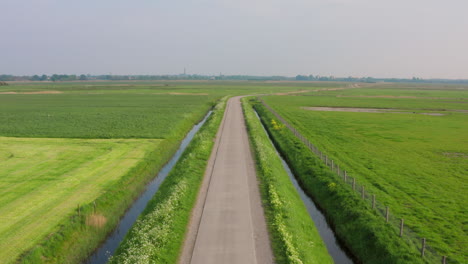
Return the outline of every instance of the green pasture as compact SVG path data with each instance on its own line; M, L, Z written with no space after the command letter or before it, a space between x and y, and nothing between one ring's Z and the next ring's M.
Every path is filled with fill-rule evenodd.
M96 139L52 139L12 138L0 137L0 196L0 258L3 263L9 263L19 256L21 252L25 251L53 231L63 218L74 212L79 204L85 204L91 202L145 157L146 153L158 147L161 140L149 139Z
M0 135L4 136L27 137L80 138L165 138L176 135L182 130L188 130L197 120L201 119L206 112L211 106L215 98L204 96L178 95L158 95L154 94L146 95L134 93L136 94L95 94L91 95L81 94L0 94Z
M420 96L425 98L394 98L336 97L351 90L359 96L358 90L351 89L347 91L327 91L327 95L318 93L292 96L264 96L265 101L313 143L366 188L368 192L376 195L378 201L389 206L392 214L405 219L405 224L422 237L427 238L427 243L439 253L461 261L466 255L468 231L466 227L468 200L466 195L468 188L468 114L453 110L468 110L467 104L455 104L436 98L428 99L426 95ZM405 109L409 113L373 113L327 112L306 110L301 107L314 106L347 107L396 108ZM428 111L420 109L443 109L443 116L432 116L417 113ZM368 88L363 90L361 95L376 94L385 94L387 90L374 90ZM456 99L467 103L468 91L457 91ZM440 89L435 92L440 96L448 97L451 92ZM409 93L420 93L424 91L420 89Z

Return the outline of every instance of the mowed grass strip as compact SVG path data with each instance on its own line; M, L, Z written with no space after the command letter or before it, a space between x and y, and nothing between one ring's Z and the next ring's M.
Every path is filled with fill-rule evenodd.
M3 264L13 262L21 253L30 248L50 233L54 231L57 225L68 215L75 213L78 204L84 204L89 203L101 195L106 188L117 181L141 160L150 151L156 148L162 140L152 139L104 140L100 139L54 139L12 138L0 137L0 194L0 258Z
M276 263L333 263L325 245L306 209L304 204L284 169L280 159L266 132L262 126L247 98L243 98L243 108L250 139L256 162L257 173L260 183L260 188L269 230ZM277 130L287 129L278 125Z
M322 151L349 173L351 177L356 177L357 182L364 185L368 193L375 194L379 202L390 207L391 214L398 218L404 218L405 225L413 229L418 236L427 238L427 243L440 254L449 256L449 260L459 260L462 264L466 249L468 233L466 227L468 200L466 196L468 163L468 122L467 115L462 113L450 113L444 116L435 116L389 113L361 113L312 111L301 108L305 106L349 106L382 107L391 104L398 106L432 108L434 100L425 99L425 105L419 99L373 98L334 98L330 97L318 98L307 96L284 97L272 96L264 100ZM417 103L407 103L412 100Z

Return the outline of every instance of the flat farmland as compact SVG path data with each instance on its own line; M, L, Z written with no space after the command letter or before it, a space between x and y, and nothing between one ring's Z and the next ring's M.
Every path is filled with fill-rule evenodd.
M83 94L66 93L62 94L0 94L0 135L5 136L25 137L82 138L165 138L178 135L181 130L186 130L197 120L201 119L211 105L214 97L203 96L156 94L139 94L135 93L125 94Z
M0 137L0 191L1 195L0 200L0 258L7 263L42 239L44 235L52 232L62 219L76 209L77 205L89 203L97 198L105 189L110 187L139 162L144 159L147 152L158 147L160 140L150 139L56 139L12 138Z
M390 207L391 214L405 219L405 224L416 232L418 236L427 238L428 244L440 254L463 263L467 253L466 249L468 241L467 219L468 163L468 91L466 87L425 87L421 85L413 87L381 87L312 92L291 96L265 96L264 100L295 127L314 144L350 174L358 183L363 184L368 192L376 195L378 201Z
M52 92L47 85L12 85L0 91L0 198L0 258L3 263L12 263L31 249L45 247L38 251L44 262L53 263L62 262L64 254L67 262L78 262L92 250L112 227L110 223L114 223L125 209L125 204L129 204L175 151L180 141L193 125L203 117L220 96L216 95L158 92L139 91L126 87L107 85L105 90L89 89L85 85L63 84ZM70 216L77 215L77 205L84 206L82 227L75 227L81 220L74 220ZM98 212L93 214L89 209L96 200L101 202L98 206ZM62 259L55 259L59 249ZM74 245L72 241L81 241L79 246Z

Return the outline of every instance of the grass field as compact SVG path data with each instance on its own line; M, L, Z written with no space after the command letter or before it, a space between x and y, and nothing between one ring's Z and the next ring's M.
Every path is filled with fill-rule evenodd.
M214 99L206 96L154 94L133 94L0 94L0 135L7 136L32 137L77 138L165 138L179 133L181 129L186 130L188 125L193 124L195 118L200 119L207 110Z
M393 214L405 217L405 222L441 252L460 259L467 244L466 215L467 200L464 195L467 189L467 92L466 87L451 85L362 84L293 82L195 82L188 81L128 82L17 83L0 88L0 238L0 259L7 264L27 251L25 263L79 263L110 231L126 208L175 150L179 141L219 98L228 95L295 93L294 96L268 96L265 100L300 130L307 137L352 174L383 202L390 205ZM99 213L109 220L103 228L83 228L87 216L72 218L78 203L87 204L82 212L93 214L90 203L95 200L100 204ZM392 108L401 113L360 113L311 111L300 108L313 106ZM421 113L435 113L443 116L429 116ZM7 254L11 260L3 259Z
M0 226L0 258L4 264L15 259L19 253L26 250L42 239L44 235L52 232L62 219L76 209L77 205L89 203L98 197L103 191L114 183L145 157L146 153L157 147L161 140L147 139L129 140L59 139L9 138L0 137L0 189L0 213L1 217Z
M468 164L468 115L461 110L468 110L468 90L459 88L454 89L444 88L424 90L420 87L407 90L401 87L376 89L366 88L314 92L302 95L290 96L272 96L264 97L266 102L284 117L312 142L361 183L365 185L368 192L376 194L378 200L390 207L393 214L405 219L405 224L414 230L421 237L426 237L429 244L440 253L462 262L467 253L466 249L468 233L466 226L468 200L466 196ZM310 111L302 107L351 107L396 108L408 113L365 113ZM444 116L434 116L418 114L424 112L440 112ZM350 95L354 97L344 97Z
M5 246L0 252L9 257L1 260L10 263L22 254L21 261L27 263L80 262L104 238L130 203L177 148L177 144L196 121L200 120L210 107L221 97L227 95L285 92L319 88L321 84L312 85L252 82L72 82L68 83L13 83L0 89L0 133L1 141L0 158L1 162L0 179L2 191L8 194L0 198L1 217L0 222L0 242ZM106 225L96 228L84 228L88 217L92 216L92 201L98 201L98 212L107 219ZM77 204L83 204L81 217L75 217ZM44 219L40 223L33 220L39 218Z
M63 262L75 263L87 255L111 229L128 205L175 151L179 142L196 121L200 120L217 99L218 95L204 95L182 94L177 92L145 91L109 84L99 90L91 84L70 84L53 85L54 91L46 84L8 85L8 90L0 89L0 193L0 258L3 263L11 263L23 253L25 262L32 263L44 262L49 263ZM94 201L99 201L99 219L105 223L95 227L83 229L83 225L89 225L88 217L95 217L88 207ZM79 203L82 207L82 218L72 218Z

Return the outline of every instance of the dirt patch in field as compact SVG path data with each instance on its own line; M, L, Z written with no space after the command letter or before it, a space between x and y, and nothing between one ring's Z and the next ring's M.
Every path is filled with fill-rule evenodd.
M64 92L59 91L36 91L34 92L0 92L0 94L60 94Z
M100 228L104 226L105 225L107 221L106 217L100 214L93 214L86 217L86 225Z
M446 114L440 113L418 113L414 112L404 111L400 109L394 109L390 108L386 109L374 108L359 108L337 107L302 107L302 109L314 111L322 111L343 112L352 112L373 113L388 113L409 114L419 114L435 116L443 116Z

